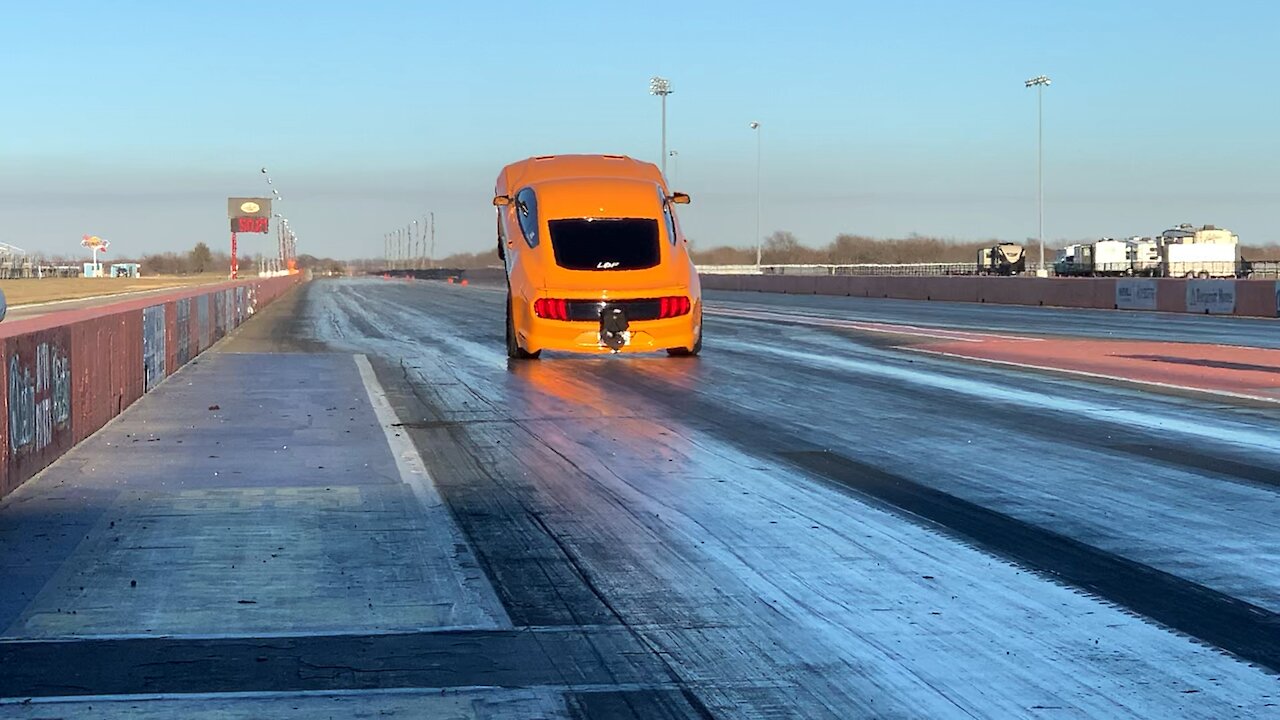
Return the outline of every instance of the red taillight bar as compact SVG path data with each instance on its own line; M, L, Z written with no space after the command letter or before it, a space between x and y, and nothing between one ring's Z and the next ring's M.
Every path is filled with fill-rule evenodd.
M540 318L566 321L570 319L568 300L555 298L537 298L533 304L533 309L536 316ZM657 299L659 312L656 319L667 319L679 317L689 314L692 308L690 298L686 296L668 296ZM640 321L645 318L632 318Z
M691 302L689 298L685 296L676 296L674 297L666 297L660 298L659 317L663 319L678 317L688 314L691 310Z
M534 306L534 311L537 316L541 318L560 320L568 320L568 301L564 299L543 298L535 299Z

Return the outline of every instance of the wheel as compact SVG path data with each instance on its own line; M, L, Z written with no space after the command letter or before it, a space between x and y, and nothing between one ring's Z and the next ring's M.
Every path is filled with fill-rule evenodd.
M514 330L514 326L511 309L511 296L509 291L507 296L506 311L506 348L508 357L512 359L537 359L540 355L540 351L532 353L526 351L520 347Z

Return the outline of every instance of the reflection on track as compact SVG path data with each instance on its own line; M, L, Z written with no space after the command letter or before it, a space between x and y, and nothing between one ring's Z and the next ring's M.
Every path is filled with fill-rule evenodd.
M833 328L710 316L704 358L560 356L509 364L502 354L502 295L434 284L349 281L310 287L307 318L333 348L370 353L388 389L399 388L399 415L427 459L442 493L517 627L618 627L661 663L653 683L676 683L690 702L683 712L738 716L1020 716L1050 705L1084 716L1251 716L1275 701L1276 614L1280 609L1280 504L1266 474L1280 471L1273 434L1280 414L936 360L867 344ZM803 313L821 317L825 307L817 303Z

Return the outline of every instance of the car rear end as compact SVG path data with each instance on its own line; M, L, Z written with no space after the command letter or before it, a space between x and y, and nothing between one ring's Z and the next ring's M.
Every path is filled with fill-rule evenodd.
M543 349L601 353L681 350L696 351L701 332L701 297L696 273L679 232L670 201L658 184L644 181L596 178L548 182L538 187L539 205L545 224L544 281L530 304L522 345L532 353Z

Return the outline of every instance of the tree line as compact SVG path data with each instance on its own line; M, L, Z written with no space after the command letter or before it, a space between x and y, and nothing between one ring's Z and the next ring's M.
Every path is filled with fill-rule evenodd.
M899 238L878 238L854 234L841 234L825 245L815 247L804 244L792 232L779 230L773 233L761 244L761 260L763 264L843 264L974 263L978 251L1004 241L996 239L965 241L915 235ZM694 240L690 238L690 252L695 263L701 265L754 265L756 260L756 248L724 245L703 248ZM456 253L435 261L437 267L470 269L502 265L495 251L487 249L472 253ZM1252 260L1280 260L1280 244L1246 245L1240 245L1241 257ZM346 262L347 266L358 271L376 271L386 267L386 261L379 257ZM1057 241L1046 244L1046 258L1051 262L1056 256L1056 251L1067 243ZM1035 244L1035 240L1028 240L1025 244L1030 250Z
M963 262L973 261L979 248L988 247L998 241L957 242L938 238L914 236L898 239L881 239L843 233L823 247L806 246L790 231L776 231L765 240L761 247L762 262L766 264L843 264L866 263ZM698 265L722 265L755 264L755 247L718 246L702 249L695 240L690 240L691 255ZM483 251L476 253L456 253L435 262L440 267L473 268L501 265L494 251Z
M903 238L882 239L852 234L841 234L824 246L814 247L804 244L790 231L775 231L761 245L761 263L766 264L849 264L870 263L883 264L973 262L979 249L992 246L998 240L971 241L961 242L938 238L913 235ZM719 246L702 250L693 245L691 252L696 264L714 265L755 264L756 248Z

